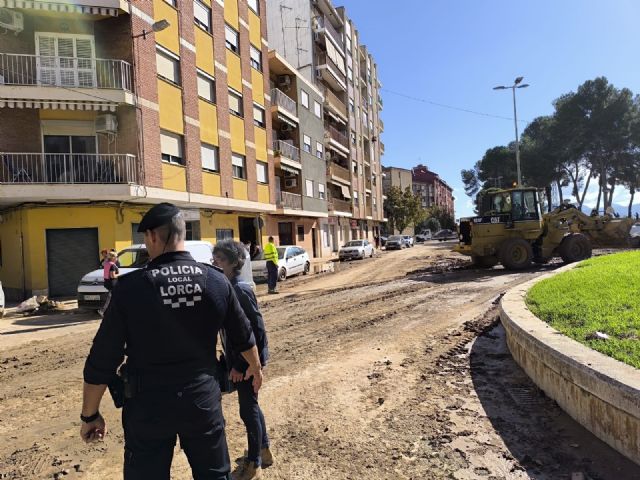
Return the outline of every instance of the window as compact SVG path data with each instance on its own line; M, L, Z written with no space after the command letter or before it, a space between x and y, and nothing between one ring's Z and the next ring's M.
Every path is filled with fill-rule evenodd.
M218 147L211 145L205 144L201 144L201 153L202 169L210 171L219 171L219 164L218 160L219 156L219 152Z
M377 203L376 197L372 197L372 205L375 210Z
M356 145L357 141L356 134L355 132L351 131L351 143L354 145Z
M353 99L349 99L349 104L350 110L353 114L355 111L355 104Z
M225 44L227 48L236 53L240 52L239 51L239 35L237 31L228 25L225 25Z
M261 106L254 104L253 108L253 112L254 124L260 127L265 128L265 110Z
M211 32L211 9L207 6L197 0L194 0L194 23L209 33Z
M306 152L311 153L311 139L309 136L305 135L303 135L303 150Z
M321 106L320 105L317 101L314 100L314 113L318 118L322 118Z
M356 173L357 175L358 168L357 163L354 161L352 161L352 167L353 173Z
M161 77L177 85L180 85L180 64L179 57L157 45L156 52L157 74Z
M258 161L256 162L257 176L257 182L265 184L269 183L268 182L268 168L267 163L266 163Z
M174 8L176 5L176 0L165 0L165 2L173 6Z
M313 182L314 181L306 179L306 196L310 197L314 197L314 193Z
M233 90L229 89L229 108L231 113L239 117L243 117L243 100L241 94Z
M326 198L325 189L325 185L323 184L318 184L318 195L319 199L325 200Z
M216 229L216 242L227 239L233 239L233 230L231 229Z
M250 48L250 62L252 67L259 71L262 71L262 52L256 48L252 45Z
M319 158L323 158L323 144L320 142L316 142L316 156Z
M185 239L190 241L195 240L201 240L200 225L200 221L185 221L186 232Z
M183 140L182 136L165 131L161 131L160 135L161 143L161 156L162 160L171 163L180 164L184 164L183 153Z
M215 80L210 76L204 73L205 72L198 71L197 78L198 96L210 102L215 103Z
M247 2L249 7L257 14L259 14L260 13L259 8L259 0L248 0Z
M298 225L297 228L297 240L300 241L304 241L304 226L302 225Z
M241 179L246 179L245 158L243 155L232 153L232 173L233 177Z
M303 90L301 90L301 103L304 107L308 109L309 107L309 97L307 92Z
M347 76L350 81L353 81L353 71L352 67L347 67Z
M353 201L355 206L358 206L358 192L354 191L353 194Z

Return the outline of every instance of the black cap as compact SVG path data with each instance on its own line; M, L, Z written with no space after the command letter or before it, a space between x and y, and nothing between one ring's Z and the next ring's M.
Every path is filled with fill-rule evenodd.
M142 233L148 230L152 230L170 222L172 218L181 211L174 205L170 203L164 202L154 206L149 210L146 213L139 224L137 231Z

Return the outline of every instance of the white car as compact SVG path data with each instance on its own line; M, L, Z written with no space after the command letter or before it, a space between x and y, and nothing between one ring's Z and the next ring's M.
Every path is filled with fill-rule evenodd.
M346 243L339 251L339 261L354 259L363 259L366 257L373 257L374 253L374 247L366 240L353 240Z
M90 309L97 310L103 306L108 292L104 286L103 269L97 269L85 275L81 280L77 291L78 307L84 309ZM121 276L141 268L145 266L149 261L149 257L146 248L144 244L136 244L123 250L118 253L117 262L119 269L119 275ZM213 248L211 242L201 241L185 241L185 248L197 262L212 264L212 254Z
M4 315L5 311L5 297L4 292L2 287L2 283L0 281L0 317L1 319Z
M305 275L309 273L310 269L310 261L309 256L303 248L296 246L281 246L277 248L278 256L278 281L282 281L291 276L301 273ZM257 257L252 260L252 270L254 279L266 279L268 275L267 272L266 262L262 251Z
M403 238L406 243L407 246L409 247L413 247L414 245L414 237L409 235L403 235Z

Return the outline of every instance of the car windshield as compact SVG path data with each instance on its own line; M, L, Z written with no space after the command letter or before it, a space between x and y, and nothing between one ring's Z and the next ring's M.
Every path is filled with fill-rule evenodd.
M347 242L345 246L348 247L356 247L364 245L362 244L364 243L360 240L358 241L351 241Z
M149 259L148 253L146 249L128 249L121 251L118 255L118 264L120 268L140 268L144 266L148 263Z
M402 237L400 236L395 235L388 238L390 239L387 240L394 241L398 241L402 240Z

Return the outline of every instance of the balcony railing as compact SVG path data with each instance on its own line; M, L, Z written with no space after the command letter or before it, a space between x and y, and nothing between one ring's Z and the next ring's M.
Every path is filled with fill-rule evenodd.
M326 105L338 112L344 117L347 118L347 109L345 103L340 100L338 96L333 93L330 89L326 88L324 92L325 98L325 105Z
M379 118L379 130L380 132L384 131L384 123L381 118L380 120Z
M385 146L383 142L379 142L380 150L381 153L384 153L385 149Z
M328 170L329 176L334 176L347 182L351 182L351 174L349 169L343 167L334 162L330 162Z
M348 137L344 134L334 127L329 125L330 126L326 126L326 130L329 134L329 137L344 146L348 148L349 144Z
M139 183L138 167L135 155L123 154L81 154L5 153L0 152L0 183L15 184L128 184Z
M351 212L352 210L352 206L350 201L347 201L338 199L330 198L328 201L328 208L330 211Z
M282 156L290 159L299 163L300 157L299 149L293 145L289 143L282 140L275 140L273 144L274 156Z
M281 208L293 209L302 210L302 195L288 192L280 192L280 197L278 206Z
M344 43L341 34L337 32L337 30L333 26L326 16L318 18L318 22L320 27L325 29L325 30L341 48L344 51Z
M123 60L67 57L58 57L0 53L0 84L12 85L41 86L49 86L85 88L114 89L132 91L131 65Z
M297 106L296 102L282 91L276 88L271 90L271 101L272 105L277 105L297 118Z
M342 73L341 69L337 65L330 57L323 53L318 55L318 60L317 65L328 65L332 67L333 72L341 81L344 85L346 82L346 75Z

